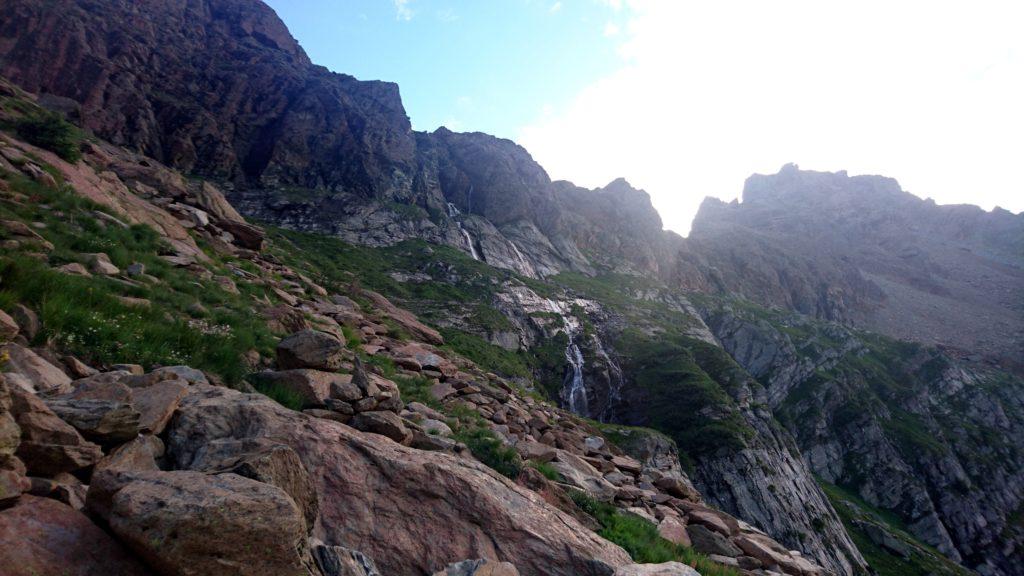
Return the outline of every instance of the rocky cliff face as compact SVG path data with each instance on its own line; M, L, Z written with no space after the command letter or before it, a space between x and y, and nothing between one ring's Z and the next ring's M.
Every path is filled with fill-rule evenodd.
M989 366L966 364L939 351L876 337L867 337L834 325L817 323L785 315L756 315L726 306L707 311L708 324L734 358L765 384L770 402L794 434L814 473L825 481L852 489L873 505L896 512L915 536L982 574L1019 574L1022 535L1012 516L1024 500L1024 485L1021 481L1022 406L1024 382Z
M415 143L395 84L364 82L314 66L274 12L262 3L240 0L224 2L126 1L67 1L59 2L16 1L6 4L0 27L0 73L30 91L47 94L74 109L84 125L111 142L137 150L177 168L244 186L279 185L351 191L364 196L381 196L410 187L403 175L413 172Z

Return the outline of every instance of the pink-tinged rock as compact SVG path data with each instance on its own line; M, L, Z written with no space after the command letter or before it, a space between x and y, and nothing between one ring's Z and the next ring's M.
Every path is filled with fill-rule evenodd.
M341 367L345 359L346 350L344 343L337 338L327 333L314 330L303 330L287 337L279 343L276 350L278 367L282 369L296 369L305 368L328 371L336 371Z
M690 567L679 562L667 562L660 564L632 564L621 567L615 571L614 576L701 576L697 571Z
M442 453L409 448L374 434L364 434L344 425L285 409L262 395L243 394L227 389L200 386L185 398L167 430L168 454L178 468L202 468L211 441L264 437L290 446L300 457L320 495L319 537L328 542L342 542L374 559L383 574L429 574L455 559L480 558L513 563L523 576L602 576L631 561L625 551L597 536L570 516L545 503L538 494L516 485L479 462Z
M707 508L693 508L687 514L689 523L694 524L703 525L725 536L731 536L739 533L739 524L734 518L718 511Z
M5 576L95 576L99 575L144 576L152 574L120 544L81 513L62 503L52 499L23 495L16 505L0 512L0 572Z
M21 430L21 439L17 449L17 454L25 463L30 473L35 476L51 477L61 472L74 471L94 464L103 456L99 446L85 440L77 430L54 414L36 395L17 388L11 388L12 412Z
M157 435L161 434L177 408L180 402L189 392L189 384L182 380L166 380L147 387L133 389L131 404L140 413L139 428L141 432Z
M50 363L28 348L15 344L8 344L0 348L0 357L6 352L8 359L3 371L22 375L30 382L34 390L41 392L45 391L51 393L61 394L70 391L71 378L59 368Z
M693 546L687 533L685 524L677 518L671 516L667 516L658 524L658 532L661 537L673 543L688 547Z
M0 508L6 507L13 503L20 497L22 493L27 492L31 487L31 482L24 476L12 470L0 470Z
M0 310L0 343L5 343L13 340L19 331L19 326L12 317L2 310Z
M96 465L94 473L106 469L124 471L133 471L138 472L159 470L156 460L162 456L164 451L163 442L155 436L143 435L112 450L110 454L103 457Z
M415 339L420 340L436 345L444 344L444 338L435 330L421 323L415 315L408 311L397 307L383 296L373 291L365 290L364 294L370 299L375 306L409 332Z
M211 475L189 471L128 473L105 470L94 474L88 495L87 509L108 523L111 531L143 560L164 575L240 576L305 576L303 562L308 559L306 527L293 500L280 488L233 474Z

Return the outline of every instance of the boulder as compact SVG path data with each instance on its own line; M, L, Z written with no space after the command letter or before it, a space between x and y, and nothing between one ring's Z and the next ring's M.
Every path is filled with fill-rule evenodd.
M23 493L28 491L31 487L31 482L24 476L13 470L0 470L0 509L5 508L16 502Z
M89 277L93 275L82 264L75 262L71 262L57 267L56 270L65 274L77 276Z
M116 536L151 566L162 574L202 574L208 576L271 576L307 574L304 564L308 559L306 528L299 511L289 496L280 488L233 474L210 475L191 471L129 473L106 470L95 473L88 494L87 507L90 512L105 521Z
M679 562L667 562L659 564L631 564L621 567L615 571L614 576L702 576L697 571L690 567Z
M689 525L685 528L692 543L692 547L699 552L706 554L715 554L730 557L737 557L745 551L740 549L727 538L719 533L710 530L702 525Z
M565 484L580 490L601 501L609 502L613 500L617 491L616 487L604 479L600 472L581 458L564 450L557 450L556 460L550 464L561 476Z
M307 528L311 530L318 514L318 496L310 478L297 454L286 445L267 440L229 440L215 441L208 446L203 471L220 473L229 472L248 478L276 486L288 494L297 505L305 520Z
M777 565L784 571L790 574L820 574L820 568L801 557L793 555L779 544L768 537L758 534L743 534L734 539L735 544L741 549L743 554L754 558L767 566Z
M404 425L401 417L390 411L368 411L356 414L348 424L354 428L361 431L385 436L399 443L407 443L412 439L409 431Z
M30 308L22 304L15 304L10 311L11 317L17 324L21 333L27 340L32 341L39 333L42 329L42 325L37 314Z
M443 437L451 436L453 433L452 429L443 421L430 418L426 418L418 423L425 433L430 435L445 436Z
M155 471L160 469L156 461L164 455L164 449L163 442L155 436L143 435L136 438L116 448L108 455L103 457L96 465L95 471L107 469L131 472Z
M133 408L138 411L140 415L138 427L140 431L153 434L161 434L177 408L180 402L189 392L189 384L183 380L165 380L147 387L134 389L131 401Z
M21 431L13 415L0 407L0 462L14 455L20 441Z
M352 382L353 376L305 368L287 370L258 372L253 378L264 385L282 387L292 391L301 397L305 408L326 406L328 400L333 398L347 402L357 401L365 396Z
M10 316L2 310L0 310L0 343L4 343L9 342L17 336L19 332L19 327L16 321Z
M687 511L688 523L702 525L724 536L730 536L740 533L739 525L736 519L724 513L708 508L692 508Z
M50 363L28 348L12 343L3 346L0 350L0 356L7 355L8 361L4 367L4 371L23 375L36 391L56 394L67 393L70 389L71 379L59 368Z
M402 363L404 359L412 359L416 365L422 370L439 370L444 365L449 362L433 351L418 343L410 343L393 350L392 353L397 357L396 362Z
M688 547L692 547L692 543L687 532L685 524L677 518L672 516L666 516L658 525L657 531L661 537L673 543Z
M116 275L120 273L120 269L112 263L108 255L104 253L87 254L89 270L94 274L101 275Z
M120 444L135 438L139 434L140 414L130 404L118 401L83 399L74 399L61 397L46 400L46 405L61 419L70 424L86 438L94 442L109 446Z
M283 369L309 368L318 370L335 371L341 367L344 360L345 350L344 343L337 338L324 332L313 330L303 330L287 337L280 342L277 347L277 359L278 367Z
M112 575L123 576L144 576L153 574L132 556L124 547L81 513L67 505L52 499L25 495L11 508L0 511L0 571L5 576L41 576L45 575L80 576Z
M134 376L128 380L128 385L134 388L148 386L160 381L169 380L182 380L189 384L208 384L210 383L206 375L200 370L181 365L175 366L167 366L154 369L150 373L139 376Z
M310 545L313 558L323 576L381 576L372 560L360 552L340 546L329 546L318 540L310 539Z
M414 339L441 346L444 342L443 337L435 330L421 323L411 312L397 307L386 298L378 293L368 290L364 290L364 294L370 299L374 306L391 318L412 335Z
M692 485L689 481L683 478L672 476L665 476L654 481L654 486L675 497L687 500L696 501L700 500L700 494Z
M556 449L541 443L529 440L522 440L515 444L516 450L523 459L536 461L542 463L550 462L556 458L557 454Z
M382 439L375 434L362 434L342 424L289 410L260 395L240 393L229 389L199 386L183 401L167 430L168 454L178 468L203 468L208 446L214 441L265 438L290 446L299 455L320 495L319 536L327 542L342 542L374 559L383 574L429 574L456 558L485 558L514 563L524 576L605 576L631 560L621 548L605 541L566 514L545 503L536 493L518 486L478 462L440 452L421 451Z
M235 244L242 248L257 251L262 250L265 234L262 229L250 224L241 221L231 220L220 220L217 225L232 235Z
M433 576L521 576L513 564L506 562L497 562L484 559L478 559L476 560L467 560L450 564L443 570L435 572Z
M100 372L96 369L89 366L74 356L67 355L62 357L62 362L67 373L73 378L83 378L96 375Z
M35 476L51 477L61 472L75 471L94 464L103 456L99 446L85 440L77 430L53 413L42 400L33 394L13 387L10 391L13 403L11 410L21 430L21 439L16 454L26 463L29 473Z
M132 390L123 383L125 376L129 376L127 372L119 371L96 374L75 380L71 383L71 391L58 397L79 400L89 399L94 400L105 400L129 403L132 399Z

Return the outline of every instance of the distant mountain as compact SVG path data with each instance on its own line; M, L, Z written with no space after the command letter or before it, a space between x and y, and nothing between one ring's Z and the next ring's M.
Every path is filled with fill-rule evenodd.
M706 199L694 222L690 239L693 251L702 255L714 271L714 280L727 290L768 305L781 306L821 318L848 323L907 340L951 346L963 352L990 355L1020 370L1024 364L1024 216L999 209L987 212L973 206L940 206L903 191L892 178L802 171L790 164L775 175L749 177L740 204Z

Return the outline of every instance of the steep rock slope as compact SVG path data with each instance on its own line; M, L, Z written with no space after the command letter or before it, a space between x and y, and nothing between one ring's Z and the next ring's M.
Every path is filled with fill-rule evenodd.
M767 387L770 403L796 437L815 474L824 481L851 489L872 505L895 512L917 538L983 574L1019 574L1023 537L1016 515L1024 502L1022 446L1024 442L1024 382L989 365L967 364L938 350L864 334L784 313L759 310L755 307L715 304L706 309L708 324L728 351Z

